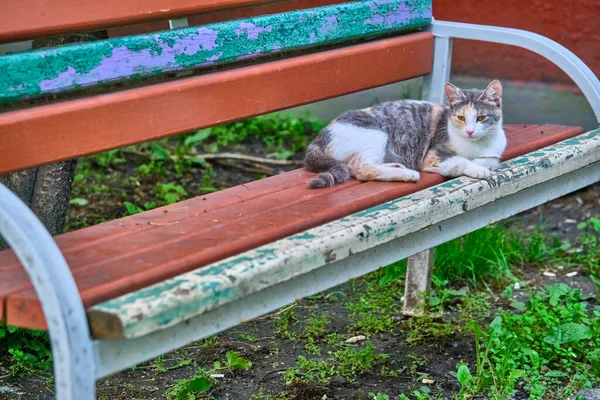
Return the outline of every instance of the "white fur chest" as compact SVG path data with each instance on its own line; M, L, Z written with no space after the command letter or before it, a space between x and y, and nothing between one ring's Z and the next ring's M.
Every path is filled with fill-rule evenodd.
M500 123L499 125L485 136L477 140L470 139L460 133L450 124L448 131L450 140L450 141L458 156L472 160L481 157L500 157L506 148L506 137Z

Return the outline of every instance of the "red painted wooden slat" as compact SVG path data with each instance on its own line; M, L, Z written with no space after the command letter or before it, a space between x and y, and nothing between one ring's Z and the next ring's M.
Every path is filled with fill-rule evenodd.
M104 27L167 19L189 14L215 11L238 7L259 6L278 1L276 0L159 0L125 1L111 0L103 1L59 0L19 0L3 2L0 17L0 42L29 39L37 36L50 35L73 31L89 30Z
M237 202L202 215L189 211L177 224L154 227L145 231L136 231L132 224L127 228L131 233L87 246L76 245L69 247L69 243L77 241L78 231L57 240L65 249L86 306L94 304L165 279L272 241L342 217L388 200L406 195L441 182L443 178L432 174L423 174L422 180L417 184L370 182L359 184L356 180L327 190L310 190L304 185L297 185L243 202ZM7 298L6 311L8 323L31 328L44 328L45 324L38 300L26 279L16 283L13 274L4 274L0 262L0 298ZM512 157L537 149L583 132L581 128L546 125L541 127L533 126L507 127L509 146L505 155ZM152 220L157 214L146 213L139 216L146 221ZM306 173L301 179L305 182L312 174ZM2 283L4 277L13 283ZM83 231L95 231L96 226ZM19 291L7 290L19 286Z

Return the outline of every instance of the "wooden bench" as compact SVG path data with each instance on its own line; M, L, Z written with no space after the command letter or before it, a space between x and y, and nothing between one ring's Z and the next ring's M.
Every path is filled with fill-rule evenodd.
M0 232L13 249L0 253L0 317L6 324L50 330L58 399L93 400L95 380L240 323L408 256L405 313L414 313L419 303L417 295L429 286L434 246L595 182L600 178L600 130L584 133L582 128L552 125L506 125L509 141L502 166L487 180L460 178L447 181L435 174L424 174L417 184L350 181L326 190L309 190L306 182L314 175L298 170L52 238L37 217L11 192L0 184ZM146 35L99 41L0 57L0 103L13 104L26 100L35 106L14 107L0 115L0 173L6 173L206 127L425 75L425 98L443 104L443 83L449 79L452 38L482 40L525 47L550 59L574 79L600 119L600 82L578 58L561 46L536 34L510 29L432 21L430 0L354 1L350 2ZM56 0L35 14L29 0L6 5L0 18L0 40L15 40L45 34L151 20L146 16L168 8L165 18L267 2L244 0L201 2L182 0L149 1L146 8L111 1L93 13L77 8L62 14L72 3ZM113 84L176 73L194 69L195 75L118 91ZM110 85L110 93L80 96L76 90ZM55 102L37 100L56 94L69 97ZM186 25L181 19L171 25Z

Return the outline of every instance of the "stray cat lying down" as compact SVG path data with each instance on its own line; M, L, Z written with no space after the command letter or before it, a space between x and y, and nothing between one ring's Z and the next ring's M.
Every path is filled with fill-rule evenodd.
M447 177L467 176L475 178L489 177L490 169L495 169L506 146L506 137L502 127L502 87L499 81L493 80L484 91L473 89L461 89L447 82L445 88L449 106L444 106L423 101L406 100L387 102L367 109L347 111L329 124L308 147L305 159L305 169L320 174L309 182L312 188L326 188L345 181L353 176L362 181L370 180L416 182L420 177L419 171L435 172Z

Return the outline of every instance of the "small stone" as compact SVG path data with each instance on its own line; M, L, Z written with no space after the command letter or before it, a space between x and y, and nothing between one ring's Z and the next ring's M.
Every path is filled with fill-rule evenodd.
M366 337L363 335L357 335L359 336L355 336L348 339L346 341L347 344L353 344L366 340Z
M521 288L521 286L519 282L515 282L514 287L515 290L517 290Z
M335 377L334 379L333 377L332 384L335 386L344 386L347 382L345 378L341 377Z
M576 271L572 271L574 272L567 273L566 276L569 277L573 277L577 275L579 273Z
M434 384L435 381L430 379L423 379L422 382L423 384L427 384L429 385Z
M556 277L556 273L547 271L546 271L542 273L544 274L542 275L549 277Z
M564 222L568 224L577 224L578 222L577 220L573 219L565 219L565 221Z
M224 378L225 375L223 374L211 374L210 377L215 378Z

